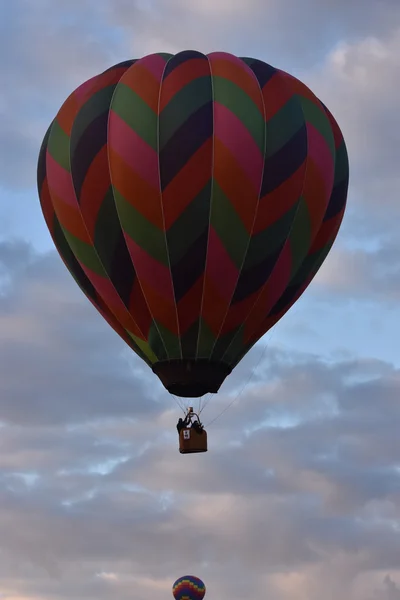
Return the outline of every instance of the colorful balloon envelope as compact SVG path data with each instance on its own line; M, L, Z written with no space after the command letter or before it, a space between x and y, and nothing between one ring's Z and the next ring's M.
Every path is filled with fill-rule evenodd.
M260 60L219 52L205 55L193 50L175 54L155 54L118 64L82 84L65 101L46 133L40 152L38 168L38 186L43 213L58 252L83 292L116 332L145 361L171 393L185 397L199 397L208 392L217 392L224 380L253 345L287 312L313 279L334 242L344 214L349 177L347 151L340 129L326 106L300 80Z
M202 600L206 592L206 588L202 580L194 576L183 576L176 580L174 584L172 589L174 598L177 600Z

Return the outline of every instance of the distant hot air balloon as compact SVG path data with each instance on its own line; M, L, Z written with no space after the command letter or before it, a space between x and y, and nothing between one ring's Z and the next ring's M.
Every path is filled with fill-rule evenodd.
M202 600L206 592L206 588L202 580L194 576L183 576L176 580L174 584L172 589L173 595L176 600Z
M38 187L45 220L62 259L85 294L117 333L150 366L170 393L185 397L199 397L208 392L217 392L226 377L255 343L287 312L313 279L335 240L344 214L348 184L348 160L345 144L337 123L325 105L298 79L261 61L220 52L205 55L193 50L175 54L155 54L118 64L87 81L70 95L49 127L41 147L38 168Z

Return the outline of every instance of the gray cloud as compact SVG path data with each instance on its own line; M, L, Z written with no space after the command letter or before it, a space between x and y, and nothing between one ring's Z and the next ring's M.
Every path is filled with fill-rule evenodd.
M136 52L157 51L161 46L174 51L193 47L207 52L218 49L227 49L244 55L253 54L284 68L288 60L291 66L300 68L320 62L324 54L340 39L356 40L372 34L383 33L393 28L396 19L400 18L400 10L395 0L386 0L378 5L372 0L365 2L358 0L351 3L326 0L317 3L311 0L299 4L294 0L284 3L274 0L263 2L259 0L226 2L227 0L207 0L200 3L187 3L180 0L159 0L149 5L118 0L108 4L117 24L132 33L132 45Z
M0 31L0 67L2 74L2 86L0 94L0 110L2 159L0 163L0 177L4 186L15 188L33 188L36 181L36 162L40 144L50 122L65 99L80 83L106 68L113 63L119 48L119 42L108 29L102 4L88 0L54 3L49 0L41 0L33 4L26 0L16 0L4 8Z
M356 183L358 199L363 203L367 202L370 209L377 213L388 212L388 208L395 210L397 206L397 196L394 192L398 189L398 148L400 140L397 113L400 97L400 17L392 21L392 32L380 35L375 31L373 35L352 43L346 40L333 50L321 67L317 68L312 76L307 75L310 84L319 96L324 98L338 119L347 143L352 171L352 182Z
M398 149L400 142L400 129L397 125L397 108L400 102L400 20L394 17L392 31L384 35L375 34L362 40L340 44L326 59L324 64L311 71L305 76L305 80L328 105L339 122L348 146L350 165L350 186L347 213L336 244L316 279L325 293L334 294L368 303L380 301L397 306L400 290L400 247L398 242L397 221L400 216L398 197L400 182L398 171Z
M400 244L398 238L393 237L382 241L376 250L370 250L352 249L344 247L337 247L328 258L323 268L316 278L314 290L319 290L324 294L328 294L330 299L334 296L340 296L347 298L356 298L358 302L370 304L379 301L397 308L400 296Z
M81 293L55 253L41 256L21 266L22 257L29 254L29 249L24 245L4 242L0 244L0 257L6 293L0 297L0 342L2 346L0 368L0 394L4 401L1 408L0 420L19 424L67 422L80 422L96 414L100 417L115 415L131 416L137 412L154 413L157 409L153 389L146 385L146 378L140 378L135 370L140 371L133 358L124 356L124 344L102 321L88 301L82 302ZM80 323L79 329L73 326L77 319ZM57 402L52 402L53 397L57 397Z
M7 593L26 598L139 598L164 598L175 576L191 571L205 578L211 594L238 599L262 596L267 586L273 600L318 599L328 585L327 599L344 593L351 600L396 598L397 564L400 541L394 524L399 521L400 445L398 437L400 372L383 361L347 359L329 364L311 355L286 353L270 346L242 397L209 428L210 452L202 456L179 456L174 423L178 412L159 386L149 388L131 371L122 353L122 342L102 325L94 310L81 295L54 254L38 256L27 245L3 244L0 255L7 277L1 300L1 371L0 417L5 423L0 431L0 580ZM234 382L211 400L204 414L205 422L225 408L236 394ZM246 363L247 372L260 356L258 347ZM368 591L359 592L355 582L361 581ZM132 405L132 388L140 394ZM372 573L384 573L370 580Z

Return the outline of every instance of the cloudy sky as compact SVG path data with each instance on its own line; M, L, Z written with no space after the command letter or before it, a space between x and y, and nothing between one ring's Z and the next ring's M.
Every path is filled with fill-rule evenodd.
M400 166L400 0L145 0L12 0L1 3L0 36L0 491L0 598L14 600L157 600L171 597L171 584L179 576L190 572L205 579L209 599L321 600L400 600ZM173 400L87 302L55 253L43 220L36 191L36 160L43 133L64 99L81 82L118 61L156 51L177 51L190 48L206 52L221 50L260 58L301 78L325 102L338 120L348 145L351 173L348 208L338 240L316 279L294 308L246 357L217 396L211 398L203 414L206 425L229 407L208 429L210 453L187 458L178 454L175 423L180 411Z

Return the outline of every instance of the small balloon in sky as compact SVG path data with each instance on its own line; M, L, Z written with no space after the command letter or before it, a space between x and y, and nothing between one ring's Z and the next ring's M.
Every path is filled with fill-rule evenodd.
M206 587L202 580L197 577L193 576L184 576L177 579L173 585L172 590L175 600L202 600L206 592Z

